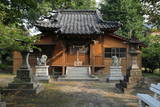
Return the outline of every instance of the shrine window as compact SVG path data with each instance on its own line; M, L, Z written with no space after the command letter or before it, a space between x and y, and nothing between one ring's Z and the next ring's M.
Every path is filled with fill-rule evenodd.
M104 53L105 58L112 58L112 56L116 56L122 58L126 57L126 48L105 48Z

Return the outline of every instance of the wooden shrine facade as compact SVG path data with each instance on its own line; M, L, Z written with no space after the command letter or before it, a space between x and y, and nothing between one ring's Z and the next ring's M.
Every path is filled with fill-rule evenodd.
M42 49L42 52L34 51L30 56L30 63L33 68L36 63L36 58L41 56L42 54L46 54L48 57L47 63L50 67L51 71L55 68L59 68L62 73L62 75L65 74L65 70L67 66L90 66L93 72L96 72L101 69L105 72L109 71L109 68L112 62L112 56L116 56L122 59L121 65L123 69L124 74L128 68L131 64L131 58L129 54L129 40L123 37L119 36L114 33L122 25L118 22L104 21L98 12L93 10L58 10L56 11L52 11L49 16L44 16L37 20L35 24L39 29L42 32L40 41L34 44ZM13 65L14 71L19 67L21 60L21 56L19 52L14 52L13 55L14 61ZM141 68L141 55L138 58L138 64Z

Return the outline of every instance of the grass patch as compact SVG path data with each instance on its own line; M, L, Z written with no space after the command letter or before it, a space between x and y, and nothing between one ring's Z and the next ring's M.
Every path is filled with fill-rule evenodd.
M1 79L12 78L15 76L16 76L16 75L8 73L0 73L0 77Z
M15 75L6 73L7 74L3 73L0 73L0 87L6 87L10 81L11 82L12 82L14 77L15 77Z
M55 87L54 84L43 83L45 84L43 84L44 90L42 92L37 95L33 96L32 95L28 96L30 95L22 96L13 96L12 94L12 97L8 96L6 96L7 105L10 107L14 106L27 107L64 107L65 104L65 107L70 107L70 105L69 105L74 99L70 96L67 95L67 93L65 93L59 90L56 90L58 89L53 87Z
M156 79L160 78L160 74L154 73L143 73L144 77L149 78L153 78L155 79L158 78Z

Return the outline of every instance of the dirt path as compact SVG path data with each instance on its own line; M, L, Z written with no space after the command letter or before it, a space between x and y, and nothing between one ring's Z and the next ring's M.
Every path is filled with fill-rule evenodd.
M80 82L68 81L53 81L50 83L43 84L44 88L44 90L39 94L35 96L31 95L25 96L20 96L10 95L5 97L4 99L7 103L7 107L137 107L137 99L135 95L127 94L122 94L118 93L115 87L115 83L108 83L104 81L96 81L98 82L92 81L93 82L85 81ZM13 78L13 76L5 76L1 75L0 81L0 85L4 84L11 81Z
M69 98L73 100L68 103L69 104L65 104L65 107L137 107L137 101L136 96L128 94L118 94L116 89L115 88L115 83L97 82L53 82L54 86L47 86L46 84L47 89L51 89L57 92L65 93L64 94Z

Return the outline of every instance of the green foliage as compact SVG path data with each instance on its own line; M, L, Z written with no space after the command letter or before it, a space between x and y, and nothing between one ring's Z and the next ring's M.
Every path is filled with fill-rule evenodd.
M0 17L1 15L0 20L1 21L5 24L15 23L19 22L22 18L28 19L33 22L37 19L40 15L45 14L49 11L53 10L54 9L95 9L95 0L1 0L0 5Z
M26 51L31 50L35 48L37 49L38 48L34 46L34 44L39 38L36 36L30 37L32 36L27 36L27 32L18 26L21 22L21 19L27 19L31 22L33 22L39 17L43 14L43 15L50 11L54 9L91 9L95 8L95 0L1 0L0 5L0 68L7 66L5 65L5 61L3 59L7 58L8 57L2 58L10 53L9 56L11 56L11 52L14 50L19 51Z
M150 35L150 37L149 35L147 39L146 37L146 42L148 45L148 46L142 49L143 53L143 59L142 61L143 65L145 68L149 68L149 69L152 73L155 69L160 68L160 35L155 35L157 36Z
M2 0L0 4L0 47L1 49L10 50L19 50L17 51L29 50L29 48L35 48L33 45L33 41L34 43L37 38L38 37L30 37L25 35L27 35L26 32L16 26L20 23L22 18L29 19L29 21L33 21L40 16L40 15L45 13L50 10L58 8L68 8L77 9L94 8L95 4L95 1L93 0L73 0L75 1L67 0ZM21 41L25 42L25 44L24 45Z
M120 21L123 25L122 27L118 32L119 35L127 37L129 36L128 33L129 33L131 29L132 30L134 29L136 32L136 36L140 37L141 35L142 37L143 25L143 16L141 12L142 12L142 5L140 1L141 0L105 0L105 3L100 5L101 7L101 11L104 15L104 19L110 21Z
M2 18L4 19L0 19L0 21L4 23L5 25L9 24L18 23L20 22L22 18L29 19L31 21L33 21L41 15L47 12L47 11L52 9L52 5L48 2L45 1L47 0L2 0L0 3L0 16L4 16Z
M36 48L33 43L37 41L36 40L39 38L36 36L27 36L27 33L22 30L22 29L14 27L5 26L2 24L0 24L0 49L2 49L4 51L14 51L12 50L21 51L31 50L30 49Z
M12 59L12 54L11 56L12 51L28 51L33 49L37 49L38 48L34 46L34 44L39 38L36 36L27 36L27 33L21 29L10 25L11 26L6 26L1 23L0 26L0 68L3 69L7 68L9 64L10 66L12 63L11 57Z
M96 0L49 0L52 4L53 9L95 9L96 2L94 1Z
M160 8L160 4L159 0L142 0L143 4L143 8L144 14L149 15L148 22L146 23L151 24L155 27L159 29L160 29L160 11L159 13Z

